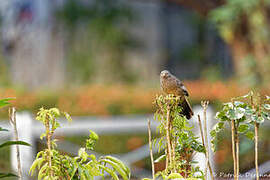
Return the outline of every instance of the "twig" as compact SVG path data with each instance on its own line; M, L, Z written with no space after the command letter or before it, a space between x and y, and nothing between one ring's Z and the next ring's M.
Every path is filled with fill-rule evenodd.
M168 163L169 165L172 161L171 145L170 134L169 130L170 124L170 106L168 106L167 111L167 117L166 121L167 119L166 130L167 145L168 149L168 154L169 156Z
M232 139L232 151L234 166L234 179L236 180L237 178L237 167L236 160L235 145L235 122L233 119L231 122Z
M235 136L236 150L236 166L237 164L236 168L237 172L236 170L237 177L237 180L239 179L239 135L237 129L239 128L236 128L235 132Z
M259 125L256 121L255 123L255 161L256 175L256 180L259 180L259 175L258 160L258 135Z
M51 149L51 135L52 137L50 126L49 118L48 118L45 125L46 129L46 134L48 151L47 153L48 153L49 170L50 176L52 179L53 175L52 164Z
M152 179L155 180L155 169L153 157L152 143L151 132L150 124L150 120L148 118L148 128L149 142L150 155L152 168Z
M174 139L172 142L172 163L174 172L176 173L176 167L175 154L175 149L176 143Z
M206 149L206 148L204 140L204 135L202 127L201 118L200 120L200 115L198 115L198 121L201 135L202 143L205 149ZM210 162L208 159L208 164L207 165L209 166L204 167L207 169L207 167L209 168L211 179L214 180L213 172L211 166ZM207 170L206 169L205 172L205 179L207 179L207 173L206 175Z
M9 118L10 122L12 125L14 129L15 139L16 141L20 140L18 138L18 134L16 122L16 111L15 107L11 107L13 108L9 108ZM17 143L16 147L16 151L17 163L18 175L18 179L21 180L22 178L22 171L20 159L20 153L19 146Z
M211 178L213 180L214 178L212 170L209 159L209 151L208 138L207 131L208 133L207 128L207 113L206 113L209 103L209 101L202 101L201 104L203 108L204 122L204 128L205 136L202 137L205 137L205 140L204 144L205 142L206 156L206 167L208 166ZM206 178L207 176L207 168L205 172ZM203 135L203 131L201 130L202 131L202 135ZM200 122L200 118L199 116L199 120Z
M256 176L256 180L259 180L259 175L258 160L258 135L259 125L255 120L254 124L255 130L255 135L254 139L255 143L255 162ZM253 96L252 94L250 98L251 102L252 108L255 109L254 98L253 100ZM260 107L259 109L259 115L260 113ZM261 98L260 101L261 103Z

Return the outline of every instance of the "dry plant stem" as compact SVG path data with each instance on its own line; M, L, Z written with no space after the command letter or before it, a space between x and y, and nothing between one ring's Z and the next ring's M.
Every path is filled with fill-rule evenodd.
M169 154L168 164L171 164L172 162L172 158L171 145L170 134L169 130L170 124L170 108L168 105L167 112L167 116L166 121L167 119L166 130L167 145L168 149L168 156Z
M209 169L210 175L212 180L214 179L213 172L210 164L209 157L209 147L208 143L207 126L207 113L206 113L209 103L209 101L204 101L201 103L203 108L204 122L204 127L205 137L204 135L202 130L200 117L199 116L199 121L201 130L202 138L203 139L205 138L205 142L204 140L205 145L204 146L206 150L206 167L210 168ZM207 176L207 168L205 172L206 178Z
M234 179L236 180L237 178L237 167L236 160L235 145L235 122L233 119L231 122L232 139L232 151L234 166Z
M46 126L47 142L48 154L48 158L50 173L50 177L53 177L52 163L51 156L51 132L50 127L49 120L47 120L46 123L45 127Z
M259 175L258 160L258 136L259 124L256 122L254 122L255 132L255 138L254 136L255 140L254 138L255 144L255 148L254 146L255 150L255 162L256 176L256 180L259 180ZM253 101L253 96L251 96L251 100L250 98L251 102L252 108L255 109L254 100Z
M258 160L258 136L259 124L255 122L255 161L256 175L256 180L259 180L259 175Z
M204 135L203 131L202 126L200 115L198 115L198 121L201 135L202 143L205 149L206 149L205 143L204 140ZM207 165L209 166L204 167L207 169L207 167L209 168L211 179L214 180L214 177L210 162L208 159L208 164ZM207 179L207 175L205 172L205 179ZM206 173L208 171L206 170L205 170Z
M168 168L169 157L168 154L168 147L165 148L166 159L165 170L169 169Z
M237 131L237 129L235 129L235 136L236 150L236 169L237 171L236 170L237 179L239 179L239 135Z
M152 168L152 179L155 180L155 169L153 157L152 143L151 132L150 120L148 118L148 128L149 142L150 155Z
M16 110L13 106L12 108L9 108L9 119L14 129L15 139L16 141L20 140L18 138L18 134L16 122ZM22 178L22 171L20 159L20 154L19 145L16 145L16 151L17 163L18 175L18 179L21 180Z
M172 144L172 159L173 169L176 174L176 168L175 163L176 165L175 161L176 163L175 158L175 149L176 143L173 139Z

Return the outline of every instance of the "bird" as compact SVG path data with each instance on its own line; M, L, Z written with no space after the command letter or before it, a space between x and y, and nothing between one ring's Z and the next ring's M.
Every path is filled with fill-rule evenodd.
M194 114L190 105L186 97L190 96L186 88L182 82L176 77L173 75L167 70L163 70L160 74L160 82L162 91L167 94L172 94L177 97L180 97L181 101L179 105L182 109L182 110L181 114L187 118L188 119L190 119L193 115Z

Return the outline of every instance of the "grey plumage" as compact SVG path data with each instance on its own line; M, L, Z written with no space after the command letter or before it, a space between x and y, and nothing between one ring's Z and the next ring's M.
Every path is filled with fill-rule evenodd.
M168 71L166 70L165 70L160 73L160 82L162 90L167 94L172 94L181 98L181 104L179 104L182 108L182 113L188 119L189 119L193 116L193 112L191 107L189 103L186 98L189 94L186 88L182 82Z

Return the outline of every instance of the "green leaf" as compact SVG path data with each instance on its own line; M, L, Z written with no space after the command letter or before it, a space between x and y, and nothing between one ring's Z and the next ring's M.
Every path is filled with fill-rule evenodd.
M0 126L0 131L8 131L8 130L1 127Z
M166 160L166 155L165 154L160 156L153 162L156 163Z
M238 107L235 109L235 113L236 119L240 119L244 116L245 112L245 109L240 107Z
M46 135L46 133L42 133L40 136L41 141Z
M264 118L261 116L259 116L256 121L258 123L263 123L264 122Z
M115 170L121 175L124 180L128 180L129 178L127 174L125 172L121 167L122 166L118 166L120 165L108 159L101 159L100 162L102 162L110 164L114 169Z
M250 131L249 130L246 134L245 132L245 136L250 139L253 140L254 138L254 132Z
M233 109L229 109L226 113L227 118L232 119L230 120L236 119L236 115L234 110Z
M270 104L264 104L264 108L267 110L270 110Z
M240 124L238 128L238 129L240 133L244 133L249 129L249 125L245 124Z
M65 117L68 121L68 122L72 122L72 118L71 117L68 113L64 112L63 113Z
M174 179L183 178L183 176L181 174L177 173L171 173L168 177L168 179Z
M129 179L131 174L131 173L129 168L120 160L117 158L110 156L105 156L105 158L110 160L118 164L120 167L121 168L123 169L128 177Z
M90 130L88 131L90 132L89 136L91 139L96 141L100 138L99 137L94 131Z
M119 180L118 176L117 175L114 171L109 168L102 165L99 165L100 168L104 170L111 175L114 180Z
M0 173L0 178L13 177L19 177L17 175L10 173Z
M8 141L0 145L0 149L1 148L12 145L20 145L31 146L31 145L23 141Z
M29 173L32 177L33 175L33 174L36 168L40 163L41 162L45 161L44 160L43 158L39 158L35 160L32 164L30 168Z
M16 99L14 98L6 98L4 99L0 99L0 108L10 104L10 102L8 101Z

